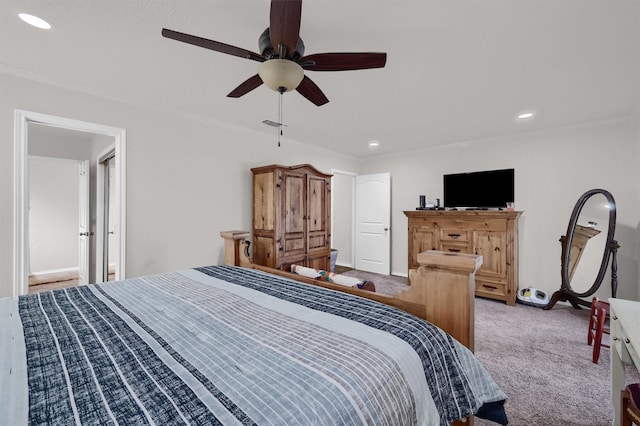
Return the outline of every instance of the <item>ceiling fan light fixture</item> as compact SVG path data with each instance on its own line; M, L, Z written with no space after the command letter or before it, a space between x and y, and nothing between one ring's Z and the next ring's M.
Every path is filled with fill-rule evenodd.
M296 89L304 77L304 72L301 66L291 60L281 59L272 59L261 63L259 69L258 73L264 84L272 90L283 93Z

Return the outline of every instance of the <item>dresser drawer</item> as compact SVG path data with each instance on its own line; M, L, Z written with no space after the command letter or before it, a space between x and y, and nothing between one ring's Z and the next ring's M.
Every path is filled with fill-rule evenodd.
M470 239L469 231L452 228L441 228L440 231L440 241L451 241L468 242Z
M450 242L440 241L440 251L448 253L455 253L470 254L470 247L468 243L462 242Z
M615 312L611 312L611 325L610 329L611 335L611 341L621 360L625 363L635 363L636 365L640 365L640 359L633 359L634 350L631 347L631 342L629 337L623 328L619 326L619 321Z
M503 283L498 283L487 281L480 280L476 279L475 287L476 291L476 294L483 296L486 295L489 297L494 296L506 296L507 292L506 289L506 285Z

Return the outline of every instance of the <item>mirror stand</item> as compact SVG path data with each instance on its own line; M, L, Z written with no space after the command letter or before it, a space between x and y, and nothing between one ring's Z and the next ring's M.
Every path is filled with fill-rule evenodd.
M612 240L608 245L611 252L611 292L612 298L617 298L617 287L618 283L617 278L617 251L620 246L616 240Z
M614 198L608 191L601 189L592 189L581 196L575 206L570 219L566 234L559 239L562 245L561 264L561 275L562 281L561 288L552 295L549 302L543 309L549 310L559 301L569 302L574 308L591 307L591 300L583 299L593 295L601 285L611 260L611 296L615 298L617 293L617 251L620 246L614 238L616 218L616 210ZM599 269L593 281L587 280L595 271L589 268L599 265ZM581 269L578 273L574 275L577 269Z
M568 302L575 308L580 310L582 305L590 309L591 305L591 301L587 301L582 299L563 282L563 283L559 291L554 292L548 304L542 309L549 310L558 302L563 301ZM615 298L617 293L617 249L621 246L614 240L609 243L609 247L611 251L611 293L613 298ZM565 238L564 236L560 240L562 243Z

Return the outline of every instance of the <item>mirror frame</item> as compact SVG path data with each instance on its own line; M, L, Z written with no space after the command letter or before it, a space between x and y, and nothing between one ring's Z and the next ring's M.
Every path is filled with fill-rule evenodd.
M617 268L616 255L619 244L615 241L616 211L616 206L615 201L612 195L609 191L602 189L593 189L584 193L578 200L572 212L566 234L559 239L562 245L561 260L561 289L554 293L550 301L544 309L551 309L556 302L561 301L568 301L576 308L580 308L580 305L590 307L592 301L586 301L581 298L590 296L596 292L601 285L607 271L610 259L613 257L612 264L612 279L611 283L612 297L616 297L617 287ZM601 263L598 273L593 283L590 288L583 292L576 292L571 287L569 274L570 252L575 233L577 222L583 207L590 198L598 194L603 194L609 205L609 221L605 245Z
M593 189L582 195L575 206L570 219L564 243L562 245L562 282L566 289L578 297L587 297L593 294L601 285L607 270L612 250L611 244L614 240L615 227L616 223L616 207L614 198L608 191L601 189ZM574 291L571 286L569 274L569 257L577 223L579 217L583 207L590 198L599 194L604 195L608 202L609 206L609 222L604 251L599 271L594 282L589 289L581 293Z

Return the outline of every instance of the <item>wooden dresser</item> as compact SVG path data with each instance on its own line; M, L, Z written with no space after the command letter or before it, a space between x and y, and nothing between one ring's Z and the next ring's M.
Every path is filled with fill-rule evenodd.
M466 211L422 210L404 212L408 219L408 271L418 268L417 254L429 250L436 250L446 252L482 255L483 259L481 267L475 275L475 295L504 301L509 305L514 305L518 288L518 219L522 212L514 211L496 211L490 210Z
M294 166L271 165L251 169L253 173L253 241L252 257L255 264L289 271L291 264L299 264L317 269L330 270L330 205L331 175L320 172L311 165L305 164Z

